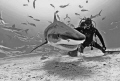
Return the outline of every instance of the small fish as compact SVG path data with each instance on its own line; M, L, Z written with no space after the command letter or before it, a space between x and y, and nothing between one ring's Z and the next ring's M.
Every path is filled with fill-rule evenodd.
M59 12L58 9L55 13L57 14Z
M31 2L29 0L26 1Z
M79 8L83 8L83 6L79 5Z
M80 10L83 12L85 11L89 11L85 9Z
M31 23L26 20L27 21L29 25L34 26L36 27L37 26L33 23Z
M101 16L102 9L98 14L98 16Z
M26 34L28 34L28 30L30 29L25 29L27 30L24 30Z
M58 14L57 15L57 16L60 21L60 18Z
M71 19L68 15L67 13L66 16L64 19L65 21L66 18Z
M64 8L70 5L68 4L66 5L61 5L58 7L63 8Z
M76 13L75 14L75 15L79 15L80 17L80 14Z
M103 20L107 17L103 17L102 20Z
M20 24L27 25L27 23L26 23L22 23Z
M29 16L27 17L33 18L33 16Z
M2 10L0 13L0 25L3 25L8 24L10 23L6 23L3 19L2 14Z
M28 4L23 4L23 6L28 6Z
M101 16L102 9L99 13L93 16L91 15L90 19L91 18L95 18L99 16Z
M88 3L88 0L86 0L86 3Z
M33 7L35 10L35 1L37 0L34 0L33 3Z
M93 19L91 18L96 18L98 16L94 15L96 16L91 15L90 18Z
M56 7L52 4L49 4L54 8Z
M41 21L38 19L33 19L36 21Z
M47 22L51 23L53 22L49 21Z

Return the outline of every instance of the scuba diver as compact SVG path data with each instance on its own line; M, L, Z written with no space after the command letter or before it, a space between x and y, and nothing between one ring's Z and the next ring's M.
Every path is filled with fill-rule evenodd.
M73 57L76 57L77 55L78 50L80 53L83 53L84 48L87 47L91 46L91 50L93 50L93 46L94 47L101 50L104 54L105 53L106 47L102 37L98 30L96 29L92 23L92 22L91 18L84 18L86 19L83 18L80 22L79 26L76 28L75 29L82 33L86 36L86 40L81 44L79 48L73 51L69 51L68 54L69 55ZM93 36L97 37L95 36L97 35L98 36L102 44L102 46L100 46L97 42L93 40ZM81 21L84 20L84 22Z

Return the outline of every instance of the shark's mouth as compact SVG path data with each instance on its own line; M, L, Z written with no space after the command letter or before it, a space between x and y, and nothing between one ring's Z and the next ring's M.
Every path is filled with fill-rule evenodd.
M73 49L71 48L76 48L77 46L78 45L74 45L62 44L58 44L63 47Z
M82 40L77 40L67 39L69 40L60 39L60 40L55 42L51 41L48 42L48 44L49 44L60 49L64 50L68 50L69 51L77 49L77 48L80 44L84 42L84 40L80 41Z
M74 50L78 48L78 45L73 45L61 43L57 44L58 43L48 42L48 44L58 48L62 50L64 50L69 51Z
M58 34L49 34L47 40L48 38L48 43L53 46L59 48L63 50L70 50L68 51L77 49L78 45L79 45L85 41L85 39L82 39L82 38L78 40L78 39L73 36L68 35L64 34L66 35Z

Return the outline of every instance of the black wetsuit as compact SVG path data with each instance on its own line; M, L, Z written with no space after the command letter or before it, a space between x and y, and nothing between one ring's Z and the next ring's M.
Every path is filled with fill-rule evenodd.
M105 47L105 45L103 39L101 35L97 29L92 26L94 25L91 25L88 29L81 26L81 27L74 28L77 30L82 33L86 36L86 40L81 44L81 48L80 52L84 52L83 51L86 46L91 46L95 47L99 49L103 52L104 52L106 51L102 48ZM93 40L93 38L94 34L98 36L103 46L104 47L101 47L98 43ZM82 23L83 25L85 24L83 23Z
M95 28L90 19L89 20L91 21L85 21L81 23L79 27L75 28L77 30L82 33L86 36L86 40L82 43L78 49L71 51L68 52L68 55L74 57L78 56L77 55L78 50L79 52L83 53L84 48L88 46L90 46L100 49L104 54L106 49L106 48L102 37L98 30ZM99 38L102 44L102 46L100 46L97 42L96 43L93 39L94 34L96 37L96 34Z

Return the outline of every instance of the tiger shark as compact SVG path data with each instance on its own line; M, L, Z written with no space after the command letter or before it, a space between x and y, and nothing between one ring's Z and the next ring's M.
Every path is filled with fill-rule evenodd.
M86 38L84 34L81 33L73 28L68 26L64 23L60 21L57 20L56 15L59 11L56 11L54 14L54 18L53 23L50 24L44 31L44 37L45 41L39 45L32 49L34 50L30 51L32 52L36 49L46 44L48 44L54 47L58 48L62 50L70 51L75 50L79 47L80 44L84 42Z

